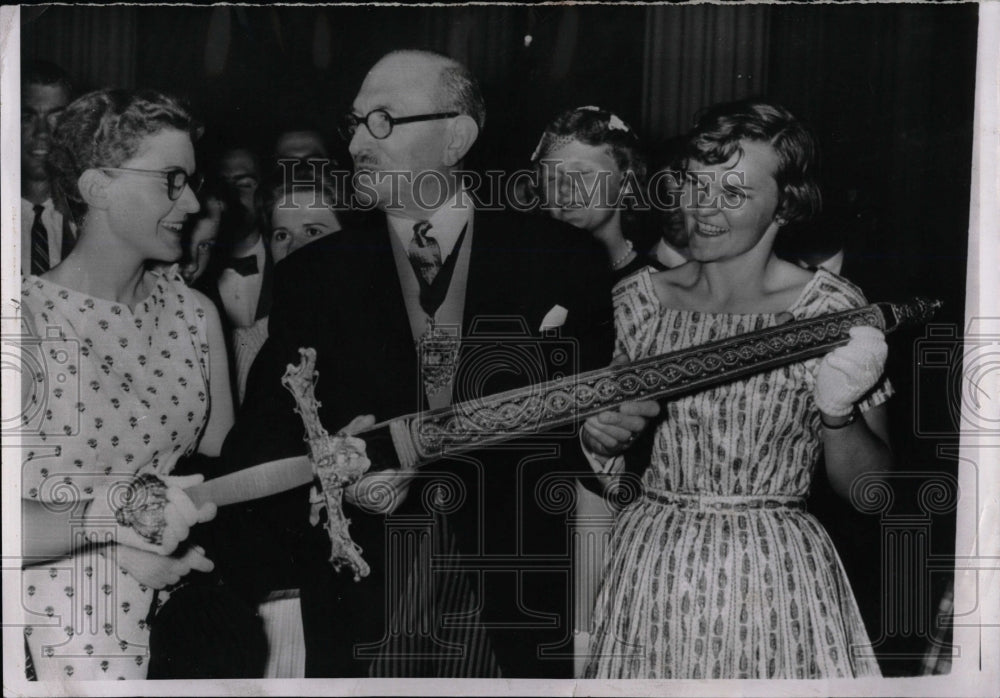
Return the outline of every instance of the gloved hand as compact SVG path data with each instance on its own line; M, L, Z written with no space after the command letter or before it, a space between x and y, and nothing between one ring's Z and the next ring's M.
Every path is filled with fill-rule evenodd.
M119 544L115 548L117 564L140 583L153 589L162 589L176 584L192 571L211 572L214 568L214 563L205 556L204 550L197 546L191 546L183 554L171 555L159 555L128 546Z
M216 506L209 502L198 509L183 490L205 480L201 474L179 477L155 474L151 468L145 468L128 480L112 474L94 488L93 499L86 513L86 521L98 526L115 525L117 543L162 555L170 555L187 536L192 526L213 519L216 513Z
M834 417L849 415L853 411L855 403L877 383L883 372L887 356L887 347L883 333L874 327L862 326L851 328L849 343L826 355L817 369L813 394L816 405L821 412Z

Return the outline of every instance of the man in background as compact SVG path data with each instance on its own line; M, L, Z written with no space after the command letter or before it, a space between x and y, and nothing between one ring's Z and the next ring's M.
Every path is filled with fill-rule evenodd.
M72 99L73 89L68 73L48 61L31 61L22 68L21 85L21 199L22 211L21 246L22 273L39 275L54 267L69 253L75 240L74 225L54 203L52 188L46 166L52 134L61 112Z

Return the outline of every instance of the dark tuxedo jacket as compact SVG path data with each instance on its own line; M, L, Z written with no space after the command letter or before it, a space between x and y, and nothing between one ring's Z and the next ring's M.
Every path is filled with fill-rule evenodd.
M402 507L390 516L373 516L347 505L351 533L372 568L371 575L356 584L347 572L332 572L325 530L309 525L308 487L221 511L220 518L238 522L216 561L229 579L237 579L253 593L300 587L307 645L307 676L366 676L372 653L357 648L375 645L387 634L387 586L399 585L397 565L385 559L387 528L428 520L429 489L438 477L457 485L459 504L449 508L448 522L458 539L463 567L471 576L501 669L506 676L570 677L572 640L570 537L573 475L587 471L573 427L552 435L528 435L517 442L441 462L420 473ZM426 409L419 364L383 215L376 224L339 233L310 244L278 265L267 341L250 372L245 400L223 450L230 470L305 452L304 429L291 397L279 382L287 364L299 362L299 347L316 348L321 420L331 434L360 414L373 413L378 421ZM474 215L461 351L454 392L455 402L608 364L613 344L610 279L602 252L586 233L548 220L516 214L477 211ZM564 326L554 335L542 336L537 329L555 304L568 310Z

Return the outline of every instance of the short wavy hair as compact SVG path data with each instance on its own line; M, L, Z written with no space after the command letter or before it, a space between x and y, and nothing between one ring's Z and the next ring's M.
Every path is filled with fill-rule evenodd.
M78 179L88 169L119 166L136 155L143 139L166 129L174 129L188 133L194 142L200 133L200 125L181 101L153 90L132 91L117 89L106 89L88 93L66 106L54 134L47 164L51 178L64 204L79 223L88 210L78 187Z
M546 127L530 160L537 168L552 153L570 140L576 140L589 146L603 147L615 162L621 173L631 172L630 188L645 191L648 181L648 160L646 152L636 132L616 114L604 108L596 106L583 106L564 111L554 118ZM652 243L647 216L635 209L636 197L626 197L626 204L621 212L622 234L643 250Z
M637 134L623 121L611 111L598 107L587 106L566 110L560 114L547 126L532 158L532 162L537 162L547 156L564 137L568 137L590 146L604 146L615 161L622 173L631 170L638 184L645 187L648 168L647 158Z
M813 135L807 127L787 109L777 104L759 100L745 100L714 105L699 113L694 127L687 135L683 161L694 159L706 164L715 165L726 162L737 153L742 153L741 141L767 142L775 151L780 162L774 176L779 189L779 215L788 223L807 221L817 214L821 207L821 193L815 178L815 171L818 165L818 149Z

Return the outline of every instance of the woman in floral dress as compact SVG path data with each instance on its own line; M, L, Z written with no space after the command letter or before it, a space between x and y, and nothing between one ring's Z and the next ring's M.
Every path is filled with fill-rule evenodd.
M845 573L828 536L803 506L821 450L834 491L845 497L891 466L884 405L892 390L882 377L887 348L879 330L855 327L849 343L824 357L777 369L670 402L660 414L651 462L642 478L643 494L616 515L602 585L595 608L586 676L601 678L811 678L879 675L879 670ZM820 205L812 173L815 147L810 133L784 108L759 101L720 105L706 111L688 138L684 214L693 261L659 274L646 269L621 282L614 291L618 353L634 360L769 327L790 319L805 319L867 304L860 291L843 278L822 270L813 274L774 256L773 241L783 223L807 219ZM605 485L616 487L621 452L630 435L608 418L590 418L584 428L585 445L603 461Z
M28 658L39 679L143 679L147 673L149 625L170 586L192 571L210 571L213 565L197 547L179 547L191 526L214 517L214 505L197 508L183 491L203 476L170 477L176 459L196 451L216 456L233 419L224 345L217 312L205 296L186 287L175 265L163 267L156 262L176 262L182 255L181 229L186 218L197 211L192 117L178 102L159 93L105 90L85 95L67 107L53 138L50 162L59 190L81 226L74 252L47 274L23 277L21 307L24 320L38 341L25 347L42 369L24 382L25 418L35 414L31 435L25 437L21 492L24 515L24 563L22 595Z

